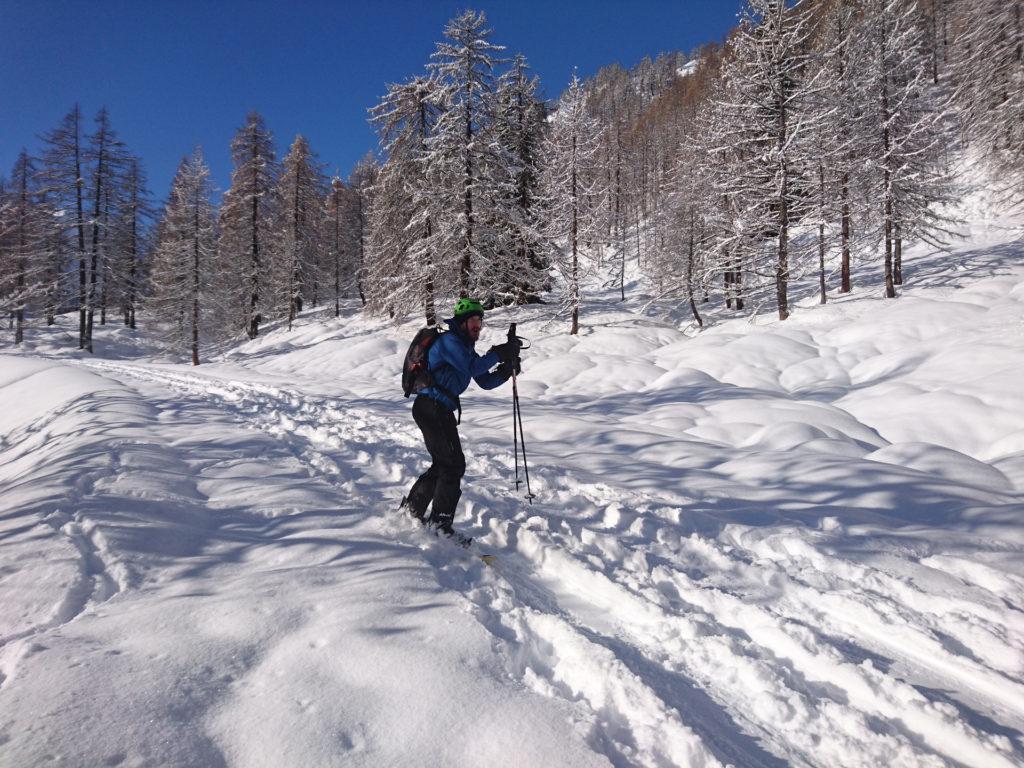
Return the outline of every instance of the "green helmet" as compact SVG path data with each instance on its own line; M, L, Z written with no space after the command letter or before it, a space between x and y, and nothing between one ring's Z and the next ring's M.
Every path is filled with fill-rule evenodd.
M483 318L484 312L484 308L480 301L476 299L466 298L460 298L456 303L454 309L454 317L461 320L473 315L477 315Z

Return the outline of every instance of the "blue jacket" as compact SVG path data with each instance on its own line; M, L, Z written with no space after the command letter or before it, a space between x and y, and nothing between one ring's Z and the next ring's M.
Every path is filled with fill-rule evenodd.
M475 352L473 343L460 327L454 317L445 321L449 327L449 331L440 335L430 348L428 354L428 365L436 383L457 398L468 388L471 378L483 389L495 389L509 378L497 372L489 373L490 369L499 363L499 356L494 351L481 356ZM434 398L454 411L459 406L436 387L430 386L421 390L420 394Z

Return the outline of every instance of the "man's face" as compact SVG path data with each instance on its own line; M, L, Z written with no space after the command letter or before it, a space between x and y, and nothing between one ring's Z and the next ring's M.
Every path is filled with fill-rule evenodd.
M468 318L465 322L465 326L467 335L473 343L478 341L481 331L483 323L483 319L480 317L475 315Z

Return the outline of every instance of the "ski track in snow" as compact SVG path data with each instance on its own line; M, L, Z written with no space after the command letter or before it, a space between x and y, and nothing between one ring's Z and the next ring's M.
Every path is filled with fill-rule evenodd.
M1009 575L984 573L984 566L943 555L854 561L841 555L850 535L840 528L815 532L730 525L717 539L694 531L676 509L641 492L582 482L549 468L534 478L547 487L572 487L579 505L600 511L583 517L517 507L509 495L474 489L464 501L486 547L501 554L494 570L431 545L423 549L440 583L463 594L505 658L509 673L534 692L582 705L591 715L591 745L617 765L930 765L1009 766L1022 764L1024 613L992 588ZM297 390L122 363L90 362L85 365L109 377L155 383L197 402L212 401L239 420L285 443L311 474L328 478L372 510L382 497L398 500L423 458L423 450L410 422L383 413L373 403L331 404ZM80 520L61 526L82 552L97 600L108 592L94 539ZM512 452L482 453L467 455L470 475L487 475L495 465L512 471ZM415 525L382 511L381 534L416 542ZM961 599L922 586L939 573L973 598Z

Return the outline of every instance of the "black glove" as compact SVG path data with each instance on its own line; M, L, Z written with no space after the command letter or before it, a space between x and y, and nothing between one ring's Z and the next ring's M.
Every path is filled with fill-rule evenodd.
M502 376L505 380L510 379L514 372L517 375L521 374L521 365L518 359L511 364L501 363L497 369L497 373Z
M500 363L507 366L511 366L518 362L518 354L520 345L516 339L499 345L493 346L490 350L498 355Z

